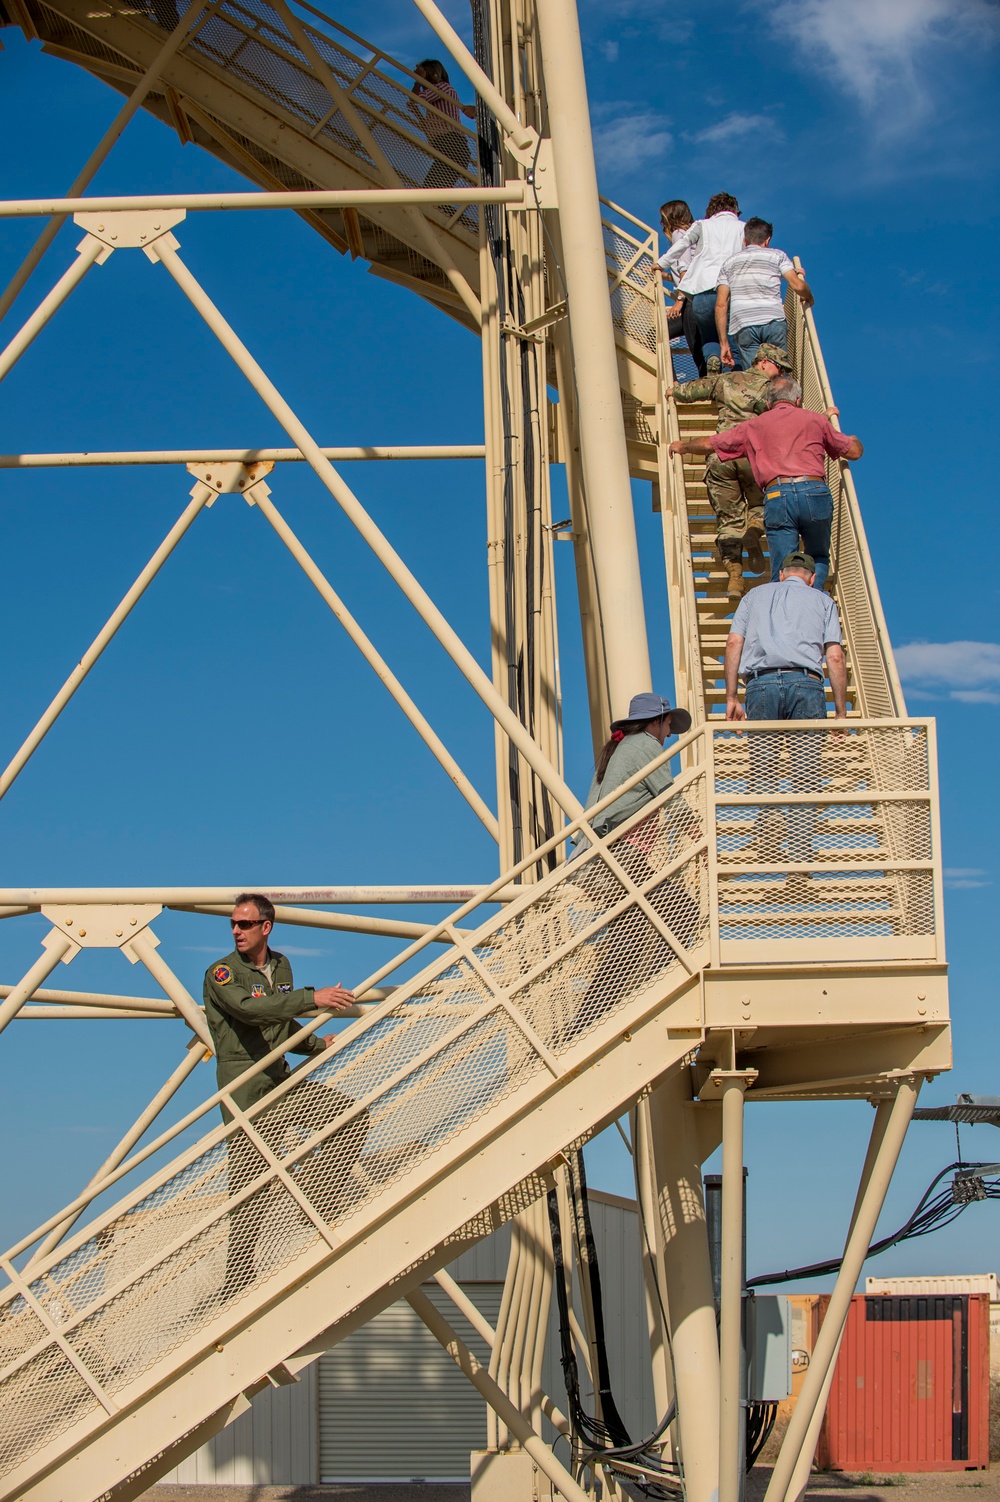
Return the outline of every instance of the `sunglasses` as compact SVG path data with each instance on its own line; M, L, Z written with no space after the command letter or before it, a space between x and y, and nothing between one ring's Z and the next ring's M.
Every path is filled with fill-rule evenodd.
M236 919L231 919L230 924L231 928L247 931L267 920L257 919L258 920Z

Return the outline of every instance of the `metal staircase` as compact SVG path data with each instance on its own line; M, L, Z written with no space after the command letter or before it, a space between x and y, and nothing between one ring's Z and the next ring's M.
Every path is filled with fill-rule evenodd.
M147 1486L155 1477L154 1453L173 1465L185 1435L200 1444L206 1423L265 1382L291 1380L296 1365L419 1282L426 1274L543 1192L569 1138L584 1140L690 1052L700 1033L701 993L697 977L707 955L709 920L706 847L706 775L695 770L642 823L580 857L461 939L448 951L253 1111L214 1128L21 1277L18 1249L2 1263L10 1281L0 1313L0 1496L101 1497L138 1472ZM490 911L492 891L469 909ZM210 1125L215 1101L195 1113Z
M910 1055L918 1068L942 1068L948 1033L940 986L940 923L931 746L926 725L864 722L830 740L806 817L837 835L807 861L816 890L805 902L789 890L787 873L755 841L754 824L777 811L792 829L808 805L788 785L776 747L770 777L754 771L748 736L709 726L684 738L693 763L658 801L494 915L494 896L531 858L402 955L447 935L453 946L250 1111L213 1128L215 1096L101 1185L128 1184L127 1193L69 1240L25 1269L25 1255L76 1206L66 1208L0 1259L8 1284L0 1309L0 1497L42 1500L134 1496L233 1417L264 1384L292 1381L298 1368L545 1191L567 1145L584 1141L685 1061L711 1069L711 1039L738 1027L764 1092L783 1096L864 1094L899 1051L898 1031L911 1023ZM898 967L899 983L875 988L861 1026L852 997L889 961ZM819 1024L826 1040L823 1078L801 1077ZM149 1179L137 1170L174 1142L189 1144ZM907 975L925 972L919 1024Z
M196 143L266 190L293 190L470 185L479 179L475 168L460 166L431 146L411 97L413 73L309 5L291 7L265 0L224 0L211 6L161 76L144 107L177 132L181 141ZM301 216L337 250L368 261L373 273L412 289L476 328L441 268L453 261L472 287L478 284L478 211L376 205L369 211L304 209ZM159 52L166 34L150 5L113 5L98 11L84 0L19 0L9 8L28 36L40 38L45 52L80 65L126 96ZM458 127L475 162L475 134L463 124Z
M134 1497L238 1414L265 1385L286 1383L326 1348L421 1282L496 1225L532 1205L558 1178L564 1154L670 1079L709 1104L738 1076L757 1099L876 1098L950 1063L933 725L906 717L849 469L831 467L836 506L833 576L850 668L851 722L807 727L719 724L720 661L732 607L710 555L710 514L697 467L667 457L670 439L709 427L707 410L677 410L668 395L675 379L650 228L609 203L603 228L630 470L653 483L662 518L677 700L691 706L695 727L670 751L682 768L673 787L602 842L578 819L590 842L582 856L559 865L565 829L524 852L492 885L409 946L358 991L399 973L398 988L250 1112L239 1111L227 1091L205 1103L0 1257L0 1497L46 1502ZM408 101L412 74L308 5L269 0L218 0L171 62L147 105L179 132L267 188L418 187L451 167L431 150ZM480 331L453 278L480 294L479 210L388 204L299 211L331 243ZM163 44L163 7L89 10L82 0L2 0L27 33L127 94ZM568 323L554 268L542 266L540 217L519 209L536 256L531 305L516 328L490 312L495 348L539 355L526 386L557 385L537 456L577 466ZM831 402L814 323L790 300L790 347L811 407ZM573 523L582 601L590 610L586 530ZM43 1255L49 1236L78 1213L93 1219ZM701 1502L713 1486L697 1480L688 1434L689 1496ZM446 953L412 975L428 944L445 942ZM498 736L498 769L506 772L511 748ZM539 502L536 521L550 547L552 529Z
M706 719L724 718L725 691L722 667L729 622L737 603L726 596L727 576L714 550L715 520L704 482L704 460L678 456L671 460L660 454L660 489L667 497L664 520L668 581L676 581L676 606L673 617L675 664L690 700L700 701ZM905 715L905 705L864 535L856 491L848 463L827 460L827 476L835 502L829 586L839 609L844 633L849 715ZM813 318L790 291L786 298L790 353L803 388L805 405L820 412L834 403ZM666 348L661 362L660 429L670 437L706 436L715 433L715 408L709 403L676 405L669 396L672 384L688 377L675 372L677 353ZM827 684L825 697L832 705L832 692Z

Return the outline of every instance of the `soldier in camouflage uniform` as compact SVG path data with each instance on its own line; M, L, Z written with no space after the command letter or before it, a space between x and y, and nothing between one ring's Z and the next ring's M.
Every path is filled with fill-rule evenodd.
M761 547L764 530L764 499L746 459L723 461L713 454L706 461L705 480L708 496L717 520L716 548L728 574L728 596L738 599L744 591L742 558L746 543L750 571L759 575L766 569ZM749 371L711 371L706 377L674 386L674 400L683 403L711 401L718 405L717 432L722 432L767 410L766 389L769 378L793 368L786 352L776 345L763 343Z

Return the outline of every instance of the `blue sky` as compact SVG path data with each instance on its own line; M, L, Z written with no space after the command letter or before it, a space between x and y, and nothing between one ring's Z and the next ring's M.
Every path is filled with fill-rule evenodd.
M940 1103L960 1089L999 1094L995 968L987 946L997 885L995 763L1000 667L991 513L995 348L997 7L975 0L811 0L798 4L702 3L695 18L628 0L584 1L581 12L602 191L653 223L660 200L685 196L698 214L720 188L775 224L775 243L801 256L817 298L816 317L844 425L867 445L856 476L881 590L913 712L938 716L957 1069L924 1095ZM226 499L203 515L0 809L3 885L484 881L496 869L491 844L257 513ZM322 443L478 441L482 432L477 341L422 303L338 256L294 217L266 214L193 216L177 231L185 258ZM279 444L283 435L162 271L136 253L117 253L90 276L2 387L1 451ZM0 761L6 761L185 504L192 480L181 470L3 473L4 645ZM183 1043L178 1024L20 1023L8 1030L0 1126L32 1151L10 1161L1 1230L9 1240L65 1201L173 1067ZM849 1211L871 1111L859 1106L759 1106L748 1115L751 1272L833 1254ZM483 710L306 469L298 465L271 476L273 497L491 802L492 730ZM489 651L481 472L469 464L344 467L349 480L484 665ZM0 111L6 139L5 197L64 191L118 107L118 95L5 30ZM149 118L135 120L95 184L114 192L240 187L241 181ZM955 1229L882 1258L880 1272L994 1270L996 1206L973 1207ZM557 553L568 778L583 793L591 771L569 556ZM354 981L376 966L385 944L296 931L284 936L302 982ZM646 486L634 487L654 665L669 692L669 646L658 529ZM955 1154L951 1128L924 1124L912 1133L882 1227L902 1220L933 1173ZM196 995L205 963L230 946L223 923L168 914L155 925L171 961ZM410 62L438 48L405 0L384 0L375 41ZM33 918L0 925L0 980L13 983L35 958L46 925ZM52 984L150 990L118 956L86 955ZM23 316L69 262L76 237L65 228L18 309ZM625 1158L613 1139L591 1150L594 1183L628 1193ZM12 272L40 226L0 221L0 282ZM962 1134L966 1156L1000 1157L1000 1136L983 1127ZM369 36L372 8L351 0L337 18ZM191 1105L212 1083L195 1077L183 1101Z

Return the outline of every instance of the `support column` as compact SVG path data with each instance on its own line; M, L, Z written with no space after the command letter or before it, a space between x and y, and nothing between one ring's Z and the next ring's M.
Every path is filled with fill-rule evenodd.
M649 1102L645 1099L631 1112L631 1132L637 1201L640 1211L643 1239L641 1247L648 1332L649 1336L656 1422L662 1422L673 1400L673 1375L669 1358L665 1289L662 1285L659 1240L656 1235L657 1199L651 1160ZM673 1438L668 1441L669 1457L673 1458Z
M745 1429L743 1347L744 1224L743 1134L745 1089L757 1074L738 1072L721 1076L722 1098L722 1180L719 1336L720 1342L720 1415L719 1448L720 1455L719 1502L739 1502L745 1458Z
M718 1143L722 1112L711 1106L693 1107L690 1075L685 1069L664 1082L650 1097L649 1112L654 1174L658 1188L663 1274L667 1291L677 1403L680 1457L684 1468L687 1502L716 1502L719 1481L720 1385L719 1347L702 1187L701 1164Z
M899 1083L882 1139L875 1153L867 1186L862 1194L847 1241L840 1271L803 1385L765 1495L765 1502L783 1502L828 1374L832 1367L846 1322L853 1293L863 1267L885 1197L919 1093L919 1083L911 1077Z
M566 1502L592 1502L588 1495L537 1434L505 1392L487 1373L424 1293L417 1289L406 1295L407 1301L451 1357L497 1414L521 1446Z
M801 1496L808 1483L833 1380L843 1334L841 1333L797 1459L786 1495L786 1502L793 1502ZM878 1103L850 1224L849 1234L856 1221L890 1117L893 1103L890 1098Z
M627 449L581 41L575 0L536 0L559 206L562 247L588 516L597 576L613 715L625 714L631 694L651 688L649 659Z

